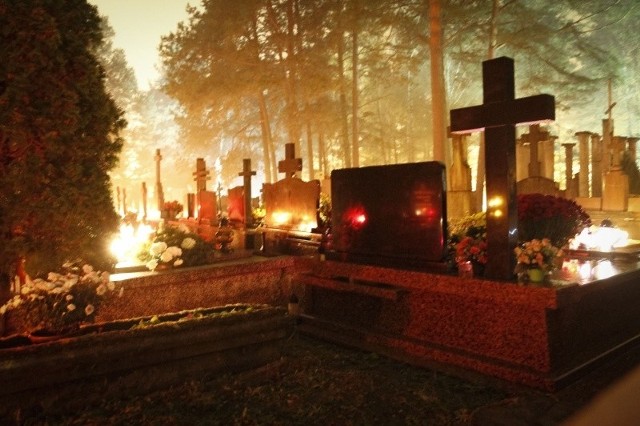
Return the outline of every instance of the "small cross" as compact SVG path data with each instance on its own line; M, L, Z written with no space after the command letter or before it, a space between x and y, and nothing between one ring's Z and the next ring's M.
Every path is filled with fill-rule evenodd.
M285 159L278 163L278 171L281 173L285 173L285 178L296 177L296 173L302 170L302 158L295 158L295 145L292 143L287 143L285 146Z
M530 151L529 170L529 177L536 177L540 176L540 162L538 159L538 143L549 139L549 132L540 129L540 124L533 124L529 126L529 132L522 135L523 142L528 142Z
M191 174L194 176L194 180L196 183L196 192L198 193L201 191L206 191L206 181L211 179L209 175L209 171L206 168L206 164L204 158L197 158L196 165L196 171Z
M243 177L244 195L244 217L246 226L251 226L252 222L251 196L252 192L251 187L251 177L256 175L256 172L251 170L251 159L243 159L243 171L238 174Z
M549 95L539 95L515 99L514 64L512 58L503 57L483 62L483 105L457 109L450 111L451 133L469 133L476 130L485 129L485 150L487 201L487 247L488 261L485 271L487 278L503 280L512 280L514 276L515 260L514 250L517 245L517 207L515 161L515 124L532 123L555 119L555 104L554 97Z

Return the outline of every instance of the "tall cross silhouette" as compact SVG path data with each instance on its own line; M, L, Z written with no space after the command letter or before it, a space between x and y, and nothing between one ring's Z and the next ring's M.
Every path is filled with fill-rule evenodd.
M513 58L502 57L483 62L483 105L451 110L450 115L451 129L452 133L468 133L483 129L485 133L485 153L487 204L487 248L488 262L485 269L485 276L492 279L503 280L512 280L514 276L515 260L514 250L517 245L517 205L515 159L515 125L520 124L531 124L555 119L555 104L554 97L550 95L539 95L516 99L515 92Z

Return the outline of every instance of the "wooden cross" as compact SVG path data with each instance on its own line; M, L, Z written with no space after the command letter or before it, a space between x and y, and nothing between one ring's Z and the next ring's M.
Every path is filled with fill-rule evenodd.
M278 171L281 173L285 173L285 178L289 178L296 177L297 172L302 170L302 158L295 158L295 144L291 143L287 143L285 146L285 159L278 163Z
M515 99L514 64L512 58L503 57L483 62L483 105L451 110L450 117L452 133L468 133L478 130L485 129L485 149L487 204L487 246L488 262L484 273L487 278L502 280L512 280L514 276L515 260L514 250L518 243L517 220L517 207L515 161L515 124L542 122L555 119L555 104L554 97L550 95L539 95Z
M191 174L194 176L194 181L196 181L196 194L202 191L206 191L206 181L211 179L209 175L209 171L206 168L206 164L204 158L197 158L196 165L196 171Z
M246 226L252 226L253 220L251 205L251 197L252 193L251 184L251 177L256 175L256 172L251 170L251 159L243 159L243 171L238 174L243 177L244 199L244 218Z

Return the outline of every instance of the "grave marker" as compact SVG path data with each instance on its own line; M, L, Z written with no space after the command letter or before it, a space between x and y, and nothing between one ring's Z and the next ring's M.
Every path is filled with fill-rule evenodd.
M295 144L291 143L287 143L285 146L285 159L280 161L278 164L278 169L280 173L285 173L285 178L297 177L297 173L302 170L302 158L295 158Z
M243 177L244 205L243 203L244 209L243 213L245 226L250 227L253 222L251 203L252 188L251 187L251 177L256 175L256 172L251 170L251 159L243 159L243 171L238 174Z
M156 149L156 154L154 158L156 165L156 181L155 188L157 207L158 211L162 211L164 207L164 198L163 189L161 181L160 168L160 163L162 159L160 149ZM126 211L126 205L125 208Z
M514 275L515 259L514 250L517 244L517 208L515 166L515 125L519 124L540 122L555 119L555 106L554 97L549 95L538 95L515 99L514 64L512 58L502 57L483 62L483 105L452 110L450 114L452 133L467 133L481 129L485 130L485 150L487 201L487 241L488 261L485 271L485 276L494 279L511 280Z

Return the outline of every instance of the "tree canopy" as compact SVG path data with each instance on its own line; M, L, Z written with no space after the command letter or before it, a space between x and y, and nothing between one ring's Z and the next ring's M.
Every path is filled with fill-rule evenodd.
M119 132L125 125L120 111L106 91L104 70L95 57L103 39L97 10L84 0L0 0L0 253L0 272L6 277L12 274L12 264L19 257L26 256L28 271L33 274L44 273L59 267L62 261L81 258L101 266L110 261L107 250L109 234L117 229L118 219L113 206L108 172L116 165L121 147Z

